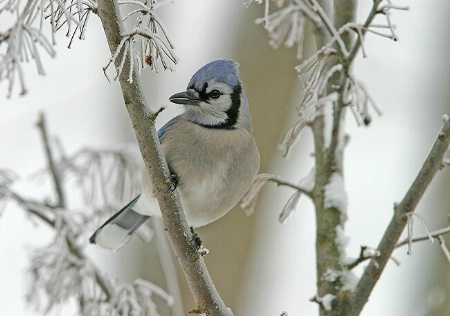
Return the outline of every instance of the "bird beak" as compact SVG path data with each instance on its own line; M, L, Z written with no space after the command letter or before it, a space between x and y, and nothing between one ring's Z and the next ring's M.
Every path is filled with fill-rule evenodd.
M195 105L199 105L200 101L203 101L197 97L194 96L191 92L187 91L184 92L176 93L169 98L169 102L170 101L176 104L184 104Z

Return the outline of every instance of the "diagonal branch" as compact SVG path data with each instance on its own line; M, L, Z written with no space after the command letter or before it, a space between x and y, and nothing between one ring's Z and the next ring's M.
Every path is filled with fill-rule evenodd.
M210 277L203 259L197 252L197 246L187 223L176 191L171 192L170 188L171 184L168 167L160 148L154 124L156 118L154 113L150 113L140 84L138 68L134 67L131 74L133 80L128 80L131 66L130 53L124 59L123 71L119 78L125 104L135 131L139 147L149 175L152 181L159 204L165 228L168 233L170 241L190 287L191 291L198 306L196 313L207 315L232 315L231 309L227 308L217 291ZM102 23L111 53L115 52L122 39L121 34L125 34L124 27L117 0L99 0L98 5L98 14ZM119 55L115 62L117 68L121 60Z
M66 236L67 245L70 251L74 256L83 261L86 265L91 267L94 272L94 275L97 283L103 291L105 295L107 301L109 301L114 294L114 288L109 279L104 276L93 262L88 258L80 247L79 247L74 239L68 236ZM42 206L42 204L36 201L29 200L14 192L10 191L9 193L12 199L16 201L21 207L23 209L32 214L41 220L49 225L50 227L55 228L57 224L53 216L49 216L45 211L46 207Z
M320 18L333 39L335 39L335 43L336 42L340 52L343 57L347 57L348 56L348 52L345 44L341 37L341 36L338 32L327 14L324 10L322 6L316 1L318 0L308 0L312 3L310 5L313 11L316 12L319 17Z
M47 131L45 116L43 113L40 113L39 119L37 123L37 127L39 128L43 142L49 170L50 170L53 181L54 186L57 196L58 201L55 206L59 208L64 208L66 205L65 197L62 183L61 174L58 169L55 162L52 151L51 150L50 143Z
M407 223L407 218L406 214L414 211L426 190L434 177L441 167L444 156L450 144L450 120L446 115L444 119L444 124L433 147L430 152L419 173L400 204L396 208L392 219L377 249L381 255L377 259L377 264L371 262L366 269L350 299L346 309L346 316L359 315L361 311L385 267Z

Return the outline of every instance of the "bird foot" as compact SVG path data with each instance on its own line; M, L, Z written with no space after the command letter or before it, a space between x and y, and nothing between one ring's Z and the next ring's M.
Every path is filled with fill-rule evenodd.
M170 176L169 185L167 191L167 193L173 193L178 186L179 182L179 179L177 175L173 173Z
M203 249L207 249L203 247L202 241L198 234L194 232L194 230L192 226L191 225L190 229L193 236L192 238L196 246L196 251L203 255L207 254L208 253L203 254L199 251ZM210 250L206 251L209 252L209 251Z

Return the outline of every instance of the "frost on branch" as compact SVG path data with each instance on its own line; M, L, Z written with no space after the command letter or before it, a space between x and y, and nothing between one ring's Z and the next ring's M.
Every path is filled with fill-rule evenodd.
M304 60L296 69L300 74L299 78L305 80L305 96L297 108L298 120L286 133L281 147L286 155L301 133L321 112L325 103L332 100L334 107L349 107L358 125L369 125L372 119L371 108L377 115L381 113L370 96L364 85L351 74L350 66L360 48L365 58L367 54L364 45L364 38L367 32L394 40L399 40L391 16L392 10L407 10L408 7L394 6L390 0L374 2L374 8L364 23L358 23L350 22L337 29L319 4L317 0L255 0L246 2L247 5L253 2L260 4L264 3L265 8L263 17L256 20L257 24L263 24L269 35L269 44L276 49L284 42L289 48L298 43L297 57L301 59L304 26L307 19L312 23L323 38L329 38L328 42L315 53ZM342 36L347 33L356 35L358 40L346 44ZM373 19L378 15L383 16L386 22L382 24L374 24ZM276 10L272 13L270 3L275 3ZM332 99L333 92L338 92L340 97Z
M64 26L68 29L65 36L70 37L69 48L78 31L80 40L84 38L86 26L91 12L96 6L95 1L63 0L28 0L16 1L10 0L0 5L0 15L3 19L8 13L15 22L6 29L0 29L0 82L4 81L8 83L7 97L11 96L15 81L19 82L20 95L26 94L27 90L24 77L23 63L34 61L38 74L42 75L46 74L40 57L43 52L52 57L56 55L53 47L56 43L54 34Z
M57 167L62 173L62 177L72 178L76 182L78 187L81 191L84 203L94 208L115 208L126 200L138 193L140 178L140 172L143 167L140 158L138 150L135 145L128 144L109 149L96 149L84 148L72 155L68 156L61 153L61 157L57 162Z
M303 1L298 0L292 1L286 6L273 13L269 14L269 0L265 0L266 8L265 16L256 20L256 24L263 24L269 35L269 43L274 49L278 49L284 41L286 47L292 47L297 43L297 58L302 60L302 55L304 34L304 30L306 21L306 17L314 19L317 24L321 23L307 5L305 5ZM284 1L277 1L278 7L282 6Z
M326 208L337 208L345 220L347 216L347 206L348 202L347 199L347 195L345 191L344 180L342 175L336 172L331 175L328 184L323 188L325 189L324 206Z
M57 308L61 307L70 300L79 304L79 315L125 315L126 308L123 304L123 288L132 288L134 292L128 295L128 301L133 303L135 315L158 315L154 298L158 297L167 305L172 304L171 298L164 291L148 282L142 280L117 288L112 279L104 274L88 256L85 250L89 234L109 215L106 211L117 210L118 205L122 206L123 200L130 198L129 194L135 194L140 179L141 167L138 153L135 147L122 146L109 150L100 150L84 149L72 155L66 156L59 143L50 142L46 132L42 132L43 138L50 167L37 172L31 179L40 181L49 179L54 181L55 191L48 194L64 195L66 185L76 183L76 186L67 186L67 191L77 201L76 193L80 193L84 204L76 210L69 207L65 201L73 199L58 199L63 203L56 203L46 196L40 199L34 199L16 191L13 185L18 178L13 172L0 169L0 204L2 208L12 202L24 211L30 221L37 226L46 226L55 233L48 245L31 249L27 277L28 284L27 301L43 314L48 314ZM142 237L148 237L150 228L144 225L144 230L139 231ZM38 128L45 130L45 120L41 119ZM54 152L54 146L59 150Z
M130 57L130 67L128 75L128 82L133 83L133 70L137 69L140 71L147 67L158 73L161 69L173 71L175 66L178 62L178 58L174 52L175 46L169 37L166 29L163 23L157 16L154 8L139 1L120 1L119 4L124 5L135 5L137 8L128 13L123 19L124 21L131 18L135 18L134 26L131 32L122 35L122 39L110 59L108 63L104 68L105 76L110 80L106 72L111 65L115 66L115 75L112 79L117 80L122 73L126 58ZM114 64L118 61L118 65Z
M414 231L413 233L414 225L414 218L417 218L422 224L426 232L426 234L430 242L434 242L434 238L433 237L430 233L427 225L425 221L421 215L415 212L410 212L406 214L408 220L407 223L408 243L408 252L407 250L408 255L412 255L412 243L413 237Z
M60 210L55 225L55 236L50 245L39 248L33 250L30 259L30 264L28 268L29 284L27 295L27 302L33 304L37 310L47 314L56 306L67 302L71 297L75 297L79 299L90 297L95 297L94 293L99 291L96 287L95 276L90 267L86 265L84 261L72 254L66 241L69 235L80 232L71 231L66 221L71 221L70 216L64 215L65 210Z
M88 226L93 228L100 224L115 211L121 208L124 202L137 195L140 188L141 172L143 167L138 148L133 144L125 144L108 149L98 149L84 148L69 156L65 155L60 147L60 156L56 163L56 168L60 171L62 178L75 182L84 204L92 211L92 217ZM152 232L148 226L144 225L136 232L144 241L149 241L152 236ZM39 177L48 176L51 170L47 169L43 169L36 173L34 177Z
M245 210L246 214L249 216L253 213L256 205L256 199L262 188L269 182L273 182L280 186L287 186L297 190L288 200L279 216L279 220L282 224L290 216L295 209L302 194L304 194L310 197L311 196L311 192L314 186L315 176L315 169L314 167L307 176L300 181L298 185L293 184L277 176L269 174L259 174L246 194L242 199L241 208Z
M0 169L0 216L1 216L6 206L8 200L10 196L10 186L12 186L14 182L18 179L18 177L13 171L5 169Z
M167 306L173 306L173 298L167 293L156 285L142 279L137 279L132 283L119 286L115 294L110 303L110 315L151 316L158 316L157 306L153 301L152 296L156 296L164 300Z

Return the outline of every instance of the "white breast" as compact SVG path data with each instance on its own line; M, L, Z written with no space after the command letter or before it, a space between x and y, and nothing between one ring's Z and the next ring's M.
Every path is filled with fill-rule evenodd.
M225 215L244 195L253 181L259 168L259 156L254 139L250 132L244 129L240 130L222 130L208 129L186 121L181 121L176 123L164 137L162 148L171 170L179 176L178 191L189 225L196 227L205 225Z

